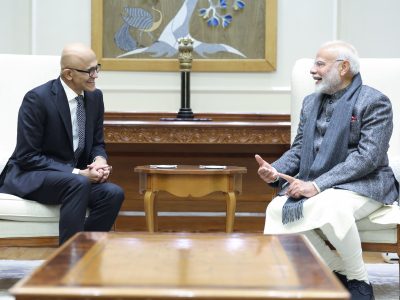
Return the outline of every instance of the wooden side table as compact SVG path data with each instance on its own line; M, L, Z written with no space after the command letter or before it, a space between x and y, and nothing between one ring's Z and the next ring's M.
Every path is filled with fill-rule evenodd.
M139 173L139 187L140 193L144 193L144 204L147 228L149 232L157 231L157 212L154 207L158 191L164 191L178 197L202 197L215 192L221 192L225 194L226 202L226 232L229 233L233 231L234 220L236 207L236 195L242 192L242 177L247 171L246 167L227 166L223 169L209 169L194 165L179 165L175 168L170 169L153 167L149 165L144 166L137 166L134 170Z

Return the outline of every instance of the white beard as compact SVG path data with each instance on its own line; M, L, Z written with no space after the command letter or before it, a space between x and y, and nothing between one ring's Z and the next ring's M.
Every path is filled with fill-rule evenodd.
M326 94L331 95L338 91L340 88L342 82L339 74L339 70L333 67L333 68L326 73L325 76L317 86L316 84L315 91L317 92Z

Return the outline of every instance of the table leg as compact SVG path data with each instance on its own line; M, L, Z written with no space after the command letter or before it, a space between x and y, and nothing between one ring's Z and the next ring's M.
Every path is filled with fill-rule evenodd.
M144 205L146 221L147 229L150 233L154 233L154 226L156 219L157 212L154 209L154 201L156 193L155 193L151 191L146 191L144 197Z
M226 231L227 233L231 233L233 231L235 214L236 206L236 196L234 192L229 192L225 194L226 200Z

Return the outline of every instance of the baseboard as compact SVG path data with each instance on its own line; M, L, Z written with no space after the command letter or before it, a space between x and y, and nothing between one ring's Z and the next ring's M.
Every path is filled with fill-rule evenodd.
M7 238L0 238L0 247L57 247L58 245L58 236L56 237L29 237Z

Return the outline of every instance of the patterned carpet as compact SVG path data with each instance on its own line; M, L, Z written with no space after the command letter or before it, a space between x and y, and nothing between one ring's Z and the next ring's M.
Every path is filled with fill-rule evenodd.
M390 264L384 263L382 264L367 264L368 271L370 280L373 285L376 300L400 300L399 268L398 264ZM35 268L40 265L43 261L39 260L24 260L20 261L16 260L0 260L0 300L13 300L14 298L7 293L7 290L20 279L31 272Z

